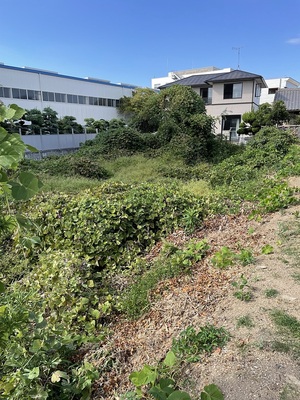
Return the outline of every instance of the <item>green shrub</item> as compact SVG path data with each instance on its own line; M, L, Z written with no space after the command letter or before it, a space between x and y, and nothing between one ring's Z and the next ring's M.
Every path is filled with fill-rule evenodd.
M99 375L94 367L77 356L76 361L74 357L81 345L89 340L91 332L95 336L95 330L98 321L104 314L105 303L100 305L99 296L101 292L96 282L92 279L89 266L69 253L52 253L42 256L36 266L19 280L11 284L0 296L0 356L1 360L0 367L1 380L0 385L0 397L9 398L13 400L37 398L46 399L68 399L78 395L86 399L90 397L92 383Z
M35 171L37 173L45 173L54 176L80 176L88 178L99 179L106 179L110 177L110 173L101 165L101 160L99 161L90 158L86 156L79 157L76 153L71 155L63 156L54 156L48 157L40 161L36 161L24 162L23 165L27 169Z
M176 228L185 224L184 217L186 210L192 208L198 212L198 224L201 224L203 216L201 201L190 194L181 192L176 185L160 185L144 184L136 186L116 185L104 185L99 188L76 195L55 195L50 198L46 196L40 198L40 201L33 204L32 216L40 227L40 238L45 249L57 250L70 248L77 253L102 269L106 266L127 266L139 254L161 237Z

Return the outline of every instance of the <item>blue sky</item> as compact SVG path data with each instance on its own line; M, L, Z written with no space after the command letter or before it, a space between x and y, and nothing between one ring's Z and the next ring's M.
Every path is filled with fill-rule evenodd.
M262 75L265 79L288 76L300 81L300 0L184 0L1 0L1 23L0 62L15 66L27 66L56 71L63 74L81 77L96 77L116 82L132 83L141 86L151 86L151 78L165 76L170 71L210 66L238 68L238 48L240 48L240 69Z

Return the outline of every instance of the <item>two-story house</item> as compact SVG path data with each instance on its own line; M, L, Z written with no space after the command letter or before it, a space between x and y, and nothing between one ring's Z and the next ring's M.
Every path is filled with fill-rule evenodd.
M190 76L186 78L174 81L159 87L162 90L173 85L182 85L191 87L194 90L202 97L206 104L206 109L208 114L216 118L216 134L225 135L230 141L238 141L237 131L244 113L257 109L260 103L259 99L261 93L261 89L267 87L266 83L262 76L255 74L239 70L222 73L210 73Z

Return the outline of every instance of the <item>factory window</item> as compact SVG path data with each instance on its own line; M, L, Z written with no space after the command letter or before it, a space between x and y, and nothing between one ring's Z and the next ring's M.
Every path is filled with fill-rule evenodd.
M10 88L6 87L0 87L0 97L9 98L11 97L10 90Z
M78 99L79 104L87 104L87 97L85 96L80 96L79 94Z
M78 96L76 95L71 94L67 94L67 102L70 103L78 103Z
M62 93L55 93L55 101L58 102L66 102L66 95Z
M43 101L50 101L54 102L55 101L54 98L54 93L52 92L43 92Z
M104 98L100 98L98 99L99 101L99 105L102 106L106 106L107 105L106 101L108 100Z
M36 90L15 88L0 87L0 97L31 100L41 100L41 95L43 101L48 102L66 102L74 104L86 104L98 106L118 107L120 100L94 97L70 94L49 92L45 91L41 92Z
M40 93L39 91L31 90L27 90L27 96L28 100L40 100Z

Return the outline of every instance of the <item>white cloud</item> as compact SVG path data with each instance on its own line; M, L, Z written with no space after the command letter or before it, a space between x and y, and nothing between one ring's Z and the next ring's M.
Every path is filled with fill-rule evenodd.
M288 44L293 44L297 45L300 44L300 37L296 37L298 38L292 38L288 40L287 41Z

